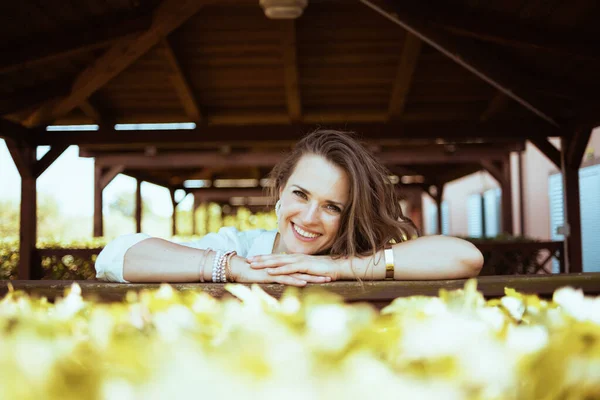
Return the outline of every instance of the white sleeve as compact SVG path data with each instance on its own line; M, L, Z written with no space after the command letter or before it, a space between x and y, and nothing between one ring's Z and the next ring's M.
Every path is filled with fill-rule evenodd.
M123 278L124 260L125 254L131 247L140 242L152 237L146 234L138 233L120 236L107 244L107 245L98 256L95 265L97 279L111 282L130 283ZM216 233L210 233L206 235L201 239L197 241L186 243L177 243L191 248L204 249L221 250L225 251L234 250L242 257L246 257L249 249L252 243L262 230L257 230L242 232L233 227L223 227Z
M150 235L140 233L130 234L121 236L109 242L97 257L95 265L97 279L111 282L130 283L123 278L123 272L124 258L125 254L131 247L140 242L151 237Z
M226 251L235 250L239 256L245 257L253 241L262 230L244 231L240 232L235 227L223 227L216 233L210 233L204 236L200 240L188 243L180 243L183 245L194 248L203 249L221 250Z

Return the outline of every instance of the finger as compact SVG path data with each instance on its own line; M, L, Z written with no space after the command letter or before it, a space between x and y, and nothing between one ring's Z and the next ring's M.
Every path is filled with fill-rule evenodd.
M291 274L290 276L303 280L309 283L326 283L331 282L331 278L326 276L320 276L304 274L297 273L295 274Z
M281 256L269 258L262 258L257 261L252 261L250 264L251 268L256 269L260 269L276 267L292 263L299 261L297 256L293 255L281 255Z
M311 272L306 269L302 264L295 264L291 264L275 267L270 267L265 270L270 275L288 275L298 273L310 274Z
M307 282L305 280L299 279L289 275L281 275L283 276L278 276L274 277L274 281L285 285L293 286L302 287L306 286Z
M246 258L248 262L260 262L273 260L280 259L295 259L299 257L305 257L306 255L298 253L275 253L273 254L267 254L252 256Z

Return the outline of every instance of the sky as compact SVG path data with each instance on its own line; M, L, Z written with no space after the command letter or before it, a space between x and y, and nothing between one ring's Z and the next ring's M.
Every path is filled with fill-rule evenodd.
M37 180L37 192L49 195L57 200L62 214L77 216L93 216L93 200L94 166L93 158L80 158L78 146L70 146ZM19 201L21 179L4 141L0 138L0 200L6 200ZM172 206L168 189L148 183L142 183L142 196L144 201L148 201L154 213L161 216L170 216L172 212ZM134 179L120 174L104 189L103 198L105 206L122 193L131 193L135 191L136 184ZM183 210L190 209L194 201L189 195L178 207ZM38 159L48 150L48 146L39 146L38 151Z

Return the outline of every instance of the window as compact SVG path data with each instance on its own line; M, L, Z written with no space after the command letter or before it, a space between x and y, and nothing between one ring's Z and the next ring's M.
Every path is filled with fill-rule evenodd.
M475 238L490 237L496 237L501 231L501 189L495 188L486 191L482 194L478 193L470 195L468 199L468 235Z
M447 201L443 201L441 205L442 217L442 234L445 235L449 235L450 233L450 216L449 205Z
M481 238L483 235L483 215L482 198L481 194L477 193L469 196L467 205L468 207L468 236L476 238Z
M597 244L600 240L600 165L587 167L579 170L580 197L581 216L583 272L600 272L600 248ZM562 174L557 174L549 176L550 220L551 240L564 240L564 235L558 233L558 229L564 225L564 214ZM558 272L558 264L555 260L553 263L553 272Z

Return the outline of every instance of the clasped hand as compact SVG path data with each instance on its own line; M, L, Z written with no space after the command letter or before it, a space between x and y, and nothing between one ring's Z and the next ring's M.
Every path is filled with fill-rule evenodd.
M266 273L265 278L271 277L273 282L281 283L296 286L303 286L307 283L325 283L337 280L341 277L341 268L339 263L327 256L317 256L302 254L271 254L249 257L247 260L252 271Z

